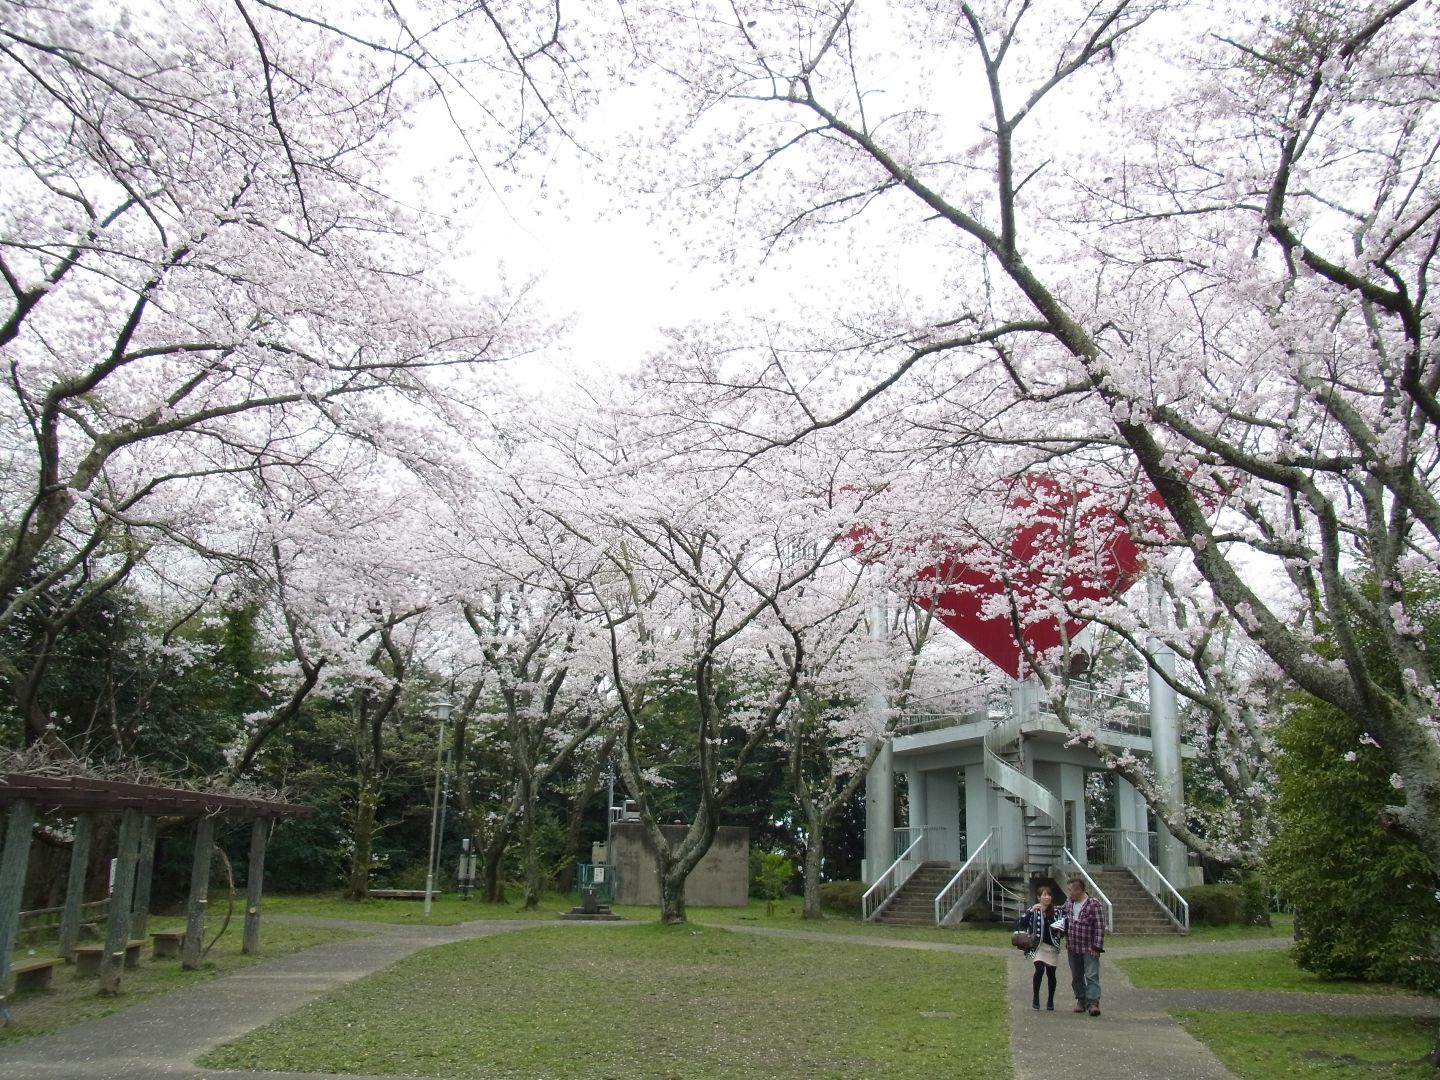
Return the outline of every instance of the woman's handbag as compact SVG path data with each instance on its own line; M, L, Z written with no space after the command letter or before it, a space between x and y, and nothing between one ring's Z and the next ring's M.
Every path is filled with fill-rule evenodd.
M1029 952L1038 946L1040 939L1038 935L1025 931L1015 931L1012 935L1012 945L1018 949Z

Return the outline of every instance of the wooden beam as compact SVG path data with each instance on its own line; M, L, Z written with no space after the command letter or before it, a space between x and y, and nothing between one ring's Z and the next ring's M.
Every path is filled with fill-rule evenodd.
M189 900L187 906L186 934L182 950L182 968L195 969L199 967L205 930L205 919L213 844L214 819L210 817L199 817L196 822Z
M144 939L147 934L153 872L158 823L156 818L147 815L143 822L131 915L130 933L133 939Z
M84 891L88 871L90 851L94 833L94 814L82 811L75 820L74 833L64 905L61 916L57 954L68 962L73 960L73 954L79 938Z
M125 965L127 945L131 938L130 927L135 878L143 829L143 813L134 807L123 811L117 840L116 867L110 901L104 951L101 958L99 993L108 995L119 992L122 971Z
M252 823L250 851L247 873L247 891L242 952L249 955L259 950L260 913L263 887L264 860L265 856L269 822L257 817Z
M19 921L35 817L35 805L27 799L11 803L7 816L4 840L5 845L0 857L0 1003L9 994L11 955L18 936Z
M249 797L129 783L76 776L64 777L35 776L21 773L0 773L0 807L22 799L34 802L37 808L118 812L128 807L138 807L153 816L208 816L216 814L237 817L272 817L309 816L310 807Z

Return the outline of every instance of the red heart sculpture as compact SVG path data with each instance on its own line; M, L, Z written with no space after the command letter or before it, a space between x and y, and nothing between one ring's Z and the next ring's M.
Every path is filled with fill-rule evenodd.
M1025 654L1020 641L1037 655L1062 644L1060 605L1112 599L1126 592L1139 577L1141 554L1131 535L1125 510L1107 502L1103 492L1079 486L1068 487L1045 474L1028 474L1015 480L1004 508L1015 519L1006 543L983 545L978 541L952 548L953 552L912 575L921 586L911 597L1011 677L1020 678ZM1164 504L1153 490L1138 503L1148 528L1156 529ZM1063 623L1068 638L1087 625L1088 619L1066 618ZM874 534L863 528L851 536L873 538Z

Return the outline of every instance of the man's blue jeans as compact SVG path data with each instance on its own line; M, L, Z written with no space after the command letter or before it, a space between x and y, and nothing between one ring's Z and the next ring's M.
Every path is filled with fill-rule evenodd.
M1099 979L1100 956L1093 954L1079 954L1069 951L1067 955L1072 979L1072 988L1075 998L1079 1001L1088 1001L1099 1002L1101 994Z

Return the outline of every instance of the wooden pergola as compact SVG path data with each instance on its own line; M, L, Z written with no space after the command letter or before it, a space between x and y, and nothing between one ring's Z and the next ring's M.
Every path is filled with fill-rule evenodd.
M263 867L269 823L278 818L309 815L308 806L233 795L83 777L0 773L0 809L6 812L3 847L0 853L0 1001L9 993L11 954L16 943L34 825L40 815L74 816L74 837L65 899L60 921L58 955L67 961L73 957L79 938L84 886L96 816L118 814L120 821L115 855L117 859L100 970L100 991L107 994L118 990L128 942L145 936L158 819L194 818L194 846L181 965L192 968L199 965L204 930L215 819L222 817L252 820L243 942L244 953L258 950Z

